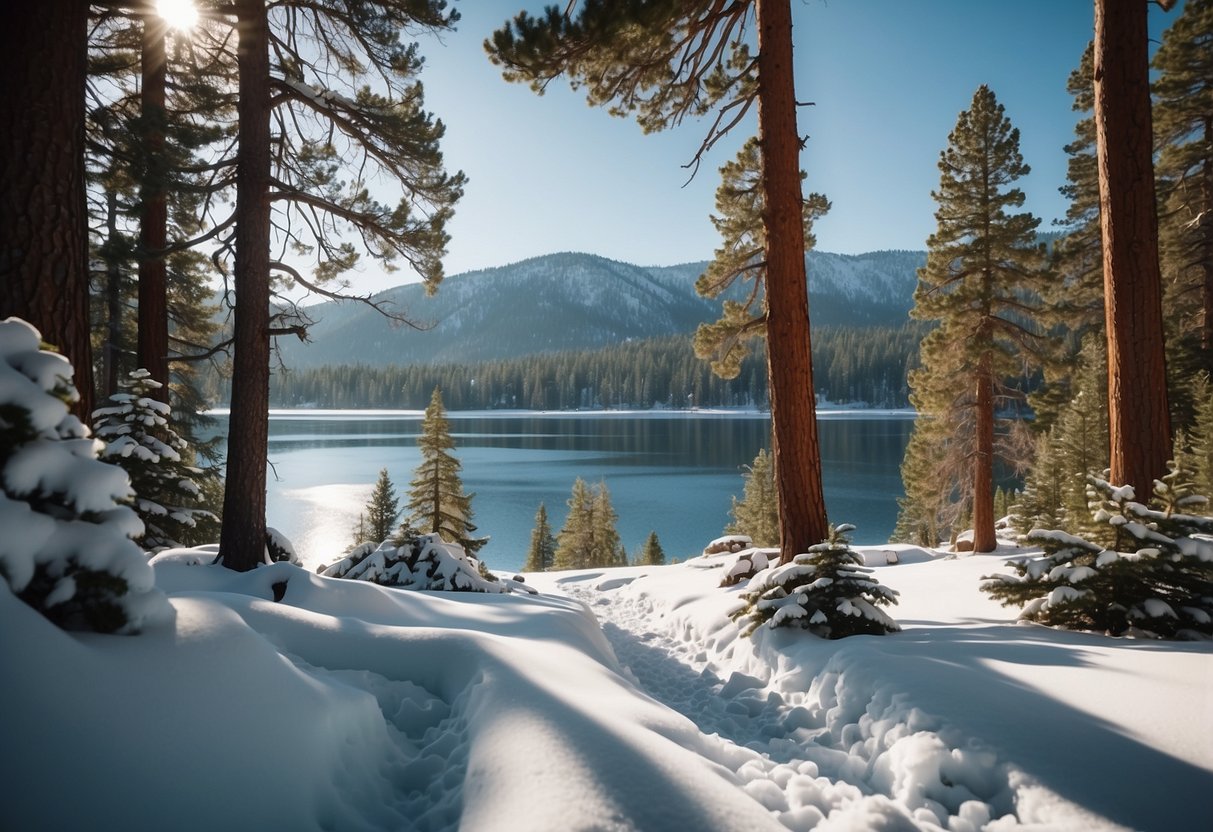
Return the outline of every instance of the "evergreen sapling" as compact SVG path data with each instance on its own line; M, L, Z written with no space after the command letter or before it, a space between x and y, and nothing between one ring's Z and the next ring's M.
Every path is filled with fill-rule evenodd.
M145 525L145 533L136 540L148 552L196 544L192 537L200 520L216 520L212 513L200 507L202 492L194 477L205 476L203 471L186 463L183 455L188 454L188 443L175 432L170 422L172 415L170 405L157 399L155 394L163 385L142 368L129 373L120 391L110 396L107 404L92 413L95 437L106 443L100 457L126 470L135 493L133 507Z
M1108 547L1064 531L1035 529L1024 540L1043 549L1041 556L1019 558L1009 562L1016 574L985 576L981 589L1005 605L1025 605L1019 619L1069 629L1093 631L1119 636L1186 639L1213 636L1213 519L1185 513L1205 501L1192 492L1187 470L1173 462L1169 474L1155 484L1154 508L1137 503L1132 486L1117 487L1100 478L1089 477L1089 494L1095 522L1107 529L1114 544Z
M855 528L851 524L830 527L828 540L811 547L787 564L759 572L747 585L741 596L743 604L730 614L747 637L760 627L798 626L824 638L834 639L861 634L881 635L900 630L900 626L879 607L896 603L897 592L882 585L871 576L873 570L864 567L862 557L851 548L846 534Z

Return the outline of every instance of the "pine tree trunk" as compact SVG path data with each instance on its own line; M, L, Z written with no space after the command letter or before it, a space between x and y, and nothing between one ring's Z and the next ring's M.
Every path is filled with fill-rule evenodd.
M88 4L82 0L55 2L22 2L6 5L0 32L0 74L5 88L0 97L0 161L3 185L0 189L0 320L15 315L31 323L72 362L80 400L73 410L87 424L93 408L93 380L89 315L88 226L85 196L84 139Z
M1198 219L1200 235L1201 267L1203 274L1202 306L1203 310L1203 318L1201 332L1202 368L1213 375L1213 160L1206 155L1202 168L1201 203L1198 207ZM1204 121L1204 144L1208 153L1213 153L1213 117L1206 117Z
M762 151L767 305L767 351L769 394L773 428L774 463L780 510L781 562L785 562L828 536L828 526L822 486L811 357L799 158L800 138L797 128L792 55L792 24L789 0L757 0L757 16L759 36L759 139Z
M993 381L989 354L983 356L979 364L976 380L976 413L975 420L976 440L972 499L973 509L974 552L990 552L996 548L996 538L993 511L994 408Z
M122 306L122 270L116 255L112 250L106 259L105 307L106 311L105 331L106 339L102 348L102 386L99 392L103 401L118 391L118 382L120 357ZM106 193L107 205L107 242L111 249L118 245L117 217L117 191L111 189Z
M1163 476L1171 451L1171 434L1167 396L1152 152L1152 129L1147 50L1147 4L1141 0L1095 0L1094 91L1108 350L1109 410L1111 482L1134 485L1139 501L1149 498L1154 478Z
M245 572L262 562L265 544L266 474L268 434L269 328L269 237L270 119L268 27L264 0L237 0L235 7L238 21L239 125L234 280L236 299L234 318L234 354L229 425L226 487L220 545L222 561L227 567Z
M167 246L167 203L165 191L164 132L165 121L166 75L165 36L167 25L154 8L148 7L143 18L141 113L144 128L142 152L145 158L144 180L142 186L138 296L138 365L164 386L151 392L159 401L167 402L169 390L166 261L161 253Z

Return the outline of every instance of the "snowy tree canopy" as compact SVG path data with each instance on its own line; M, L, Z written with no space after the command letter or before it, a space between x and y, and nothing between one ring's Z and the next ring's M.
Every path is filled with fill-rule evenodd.
M96 437L105 444L100 456L124 469L128 474L135 493L133 507L145 525L145 532L139 539L140 546L148 550L180 547L189 543L189 531L195 528L200 518L215 519L211 512L199 507L201 490L193 478L203 473L183 459L189 445L171 426L172 411L169 405L156 399L153 392L164 386L143 369L130 372L120 391L112 395L104 406L94 411L92 417Z
M0 573L16 595L64 628L133 633L145 622L172 613L162 593L155 589L152 570L132 538L143 534L143 524L127 503L133 496L126 472L97 458L102 446L67 408L78 397L71 381L74 369L64 357L41 348L41 333L24 321L11 317L0 324L0 529Z
M357 547L341 560L320 570L322 576L362 580L403 589L503 593L514 591L535 593L519 581L497 579L481 568L480 561L456 544L444 542L438 532L411 536L401 540L386 540L379 544L366 543Z

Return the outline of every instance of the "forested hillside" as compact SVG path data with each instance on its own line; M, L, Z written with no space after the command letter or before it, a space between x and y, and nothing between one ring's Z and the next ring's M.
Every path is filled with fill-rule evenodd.
M564 253L543 256L510 265L448 277L438 295L426 297L423 286L413 284L397 287L375 296L413 319L433 325L424 331L398 326L366 305L327 302L307 308L315 323L308 329L308 344L293 338L278 339L283 361L292 370L334 365L375 366L483 362L549 352L598 349L630 340L693 332L698 325L719 315L719 302L698 297L693 286L705 263L646 269L588 254ZM893 251L843 255L814 252L808 254L808 279L814 325L846 326L897 326L906 320L923 252Z
M453 410L512 408L547 410L582 408L641 407L767 406L765 356L761 351L747 359L738 378L725 381L712 374L706 362L695 357L688 334L632 341L598 350L561 351L486 362L374 366L340 365L278 373L272 378L271 401L277 407L388 408L424 408L434 388L441 388L446 405ZM916 360L922 326L908 323L900 327L853 328L824 327L815 332L814 361L819 396L830 401L886 407L908 407L906 373L909 363Z

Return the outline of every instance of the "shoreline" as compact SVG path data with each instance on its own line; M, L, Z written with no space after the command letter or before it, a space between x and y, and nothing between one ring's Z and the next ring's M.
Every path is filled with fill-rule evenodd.
M493 418L512 419L535 418L649 418L653 419L706 418L769 419L771 411L743 408L633 409L591 410L532 410L522 409L448 410L447 419L474 419ZM382 419L419 420L424 417L424 410L399 409L348 409L299 407L301 408L269 408L269 419ZM912 409L847 407L826 404L819 406L817 413L818 419L896 419L915 418L918 414ZM230 415L230 407L218 407L203 412L205 416L224 417Z

